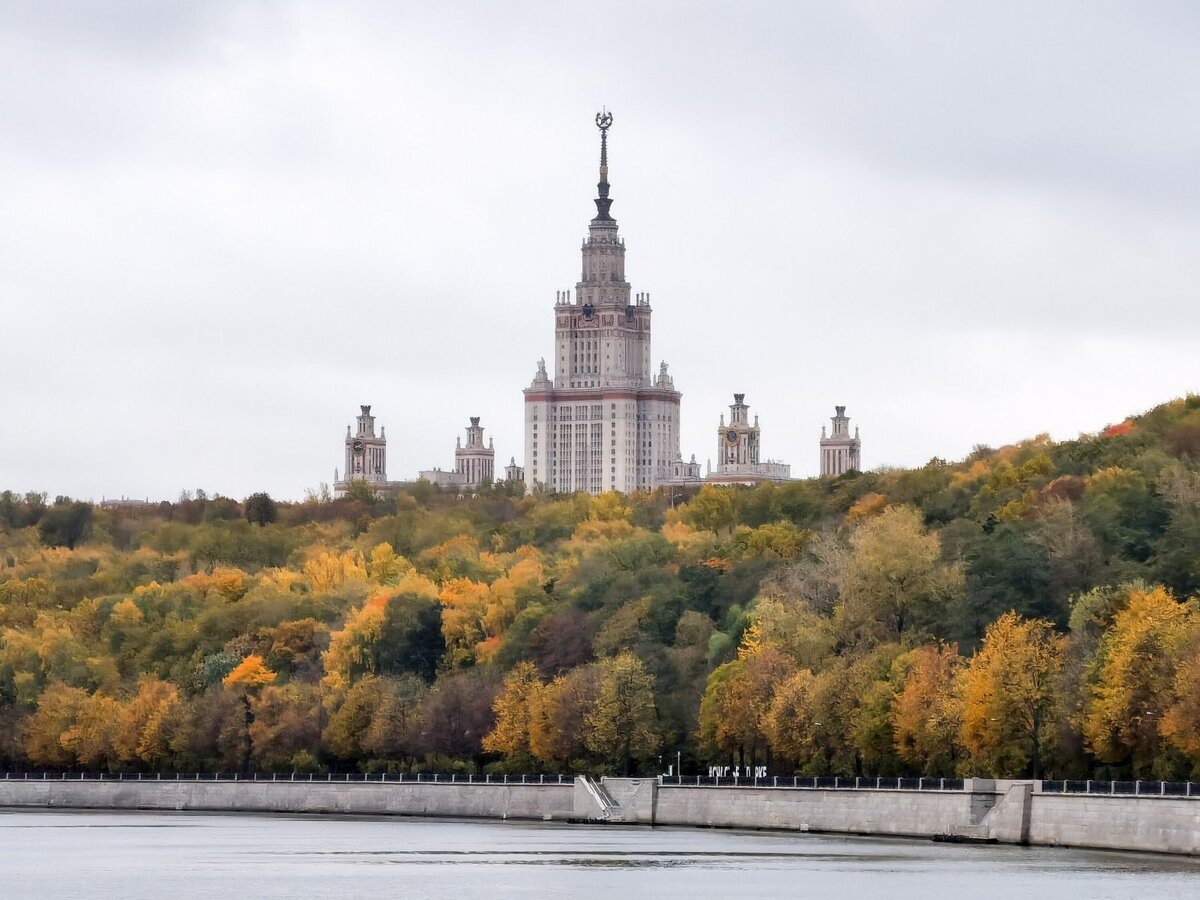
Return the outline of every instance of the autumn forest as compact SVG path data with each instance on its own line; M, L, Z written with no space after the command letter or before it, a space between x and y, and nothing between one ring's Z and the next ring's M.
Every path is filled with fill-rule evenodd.
M771 774L1198 778L1200 765L1200 396L1190 396L1075 441L1035 439L998 449L979 447L964 461L744 488L701 487L632 495L523 495L502 484L463 498L420 482L393 496L376 496L362 485L340 500L315 490L302 502L277 502L262 493L237 501L197 490L158 505L106 508L62 497L0 492L0 766L11 770L210 771L658 772L681 756L685 774L719 764L767 766Z

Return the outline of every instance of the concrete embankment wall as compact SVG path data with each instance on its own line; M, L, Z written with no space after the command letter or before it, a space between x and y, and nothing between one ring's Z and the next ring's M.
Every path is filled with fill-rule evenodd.
M927 791L864 789L715 788L660 785L650 780L603 779L609 795L615 798L630 797L621 810L620 821L665 825L753 828L995 841L1000 843L1099 848L1200 855L1200 798L1141 797L1040 793L1033 782L972 779L962 791Z
M1006 843L1101 848L1200 855L1200 799L1040 793L1034 783L969 780L964 790L808 789L663 785L652 779L605 779L600 784L580 778L573 784L506 784L337 782L0 780L0 807L321 813L541 820L589 820L615 823L774 829L921 837L947 836Z
M1030 844L1141 850L1181 854L1200 855L1200 799L1144 798L1096 795L1067 795L1034 793L1032 799L1028 828Z
M934 792L855 790L805 790L738 788L711 789L669 786L659 786L654 820L658 824L803 830L928 837L951 833L955 826L979 820L972 812L975 795L965 792Z
M25 781L0 781L0 806L19 807L103 809L131 809L393 815L505 819L567 819L573 816L573 785L473 784L327 782L49 781Z

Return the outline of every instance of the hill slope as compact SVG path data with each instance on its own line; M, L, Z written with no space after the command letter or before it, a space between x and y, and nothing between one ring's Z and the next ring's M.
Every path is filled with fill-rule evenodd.
M1193 596L1200 583L1200 397L1187 397L1092 435L1058 444L1042 437L1000 449L979 448L965 461L744 489L713 488L632 496L512 496L501 486L464 500L421 485L400 496L291 504L204 497L139 509L106 509L0 493L0 762L13 767L144 769L493 768L565 770L656 769L658 755L682 752L688 772L708 762L768 763L774 771L831 774L1121 774L1174 778L1200 772L1200 618Z

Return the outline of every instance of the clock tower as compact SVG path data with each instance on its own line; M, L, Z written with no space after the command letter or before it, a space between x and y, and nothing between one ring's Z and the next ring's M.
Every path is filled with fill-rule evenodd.
M341 480L335 470L335 493L343 494L351 481L363 481L376 486L387 484L386 463L386 437L383 428L376 436L375 417L371 415L371 405L361 405L354 430L347 426L345 440L345 466Z
M744 402L745 393L734 393L734 402L730 407L730 418L727 425L722 414L718 430L718 459L723 466L738 466L757 465L759 461L760 433L757 415L752 426L749 421L748 407Z
M744 401L745 393L734 393L734 403L730 405L729 422L722 414L717 431L717 468L706 477L707 482L718 484L754 484L764 481L782 482L790 480L790 465L774 460L762 461L761 456L761 433L757 415L750 421L748 405Z

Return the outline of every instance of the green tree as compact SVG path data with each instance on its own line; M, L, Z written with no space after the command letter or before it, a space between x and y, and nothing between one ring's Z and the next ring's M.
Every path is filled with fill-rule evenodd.
M861 524L851 539L852 552L847 567L837 616L844 639L852 643L901 641L910 629L933 629L948 604L962 593L962 573L956 565L942 563L940 541L936 534L927 533L918 512L908 507L889 507L881 514Z
M63 546L73 550L82 539L86 536L91 524L93 515L93 506L88 503L65 500L56 503L45 511L38 524L39 536L44 544L55 547Z
M276 503L266 492L259 492L251 495L244 501L243 506L244 516L247 521L262 526L275 522L278 517L278 508Z
M733 491L729 488L712 485L704 485L700 490L682 509L682 518L690 525L720 534L729 530L736 523L737 515Z

